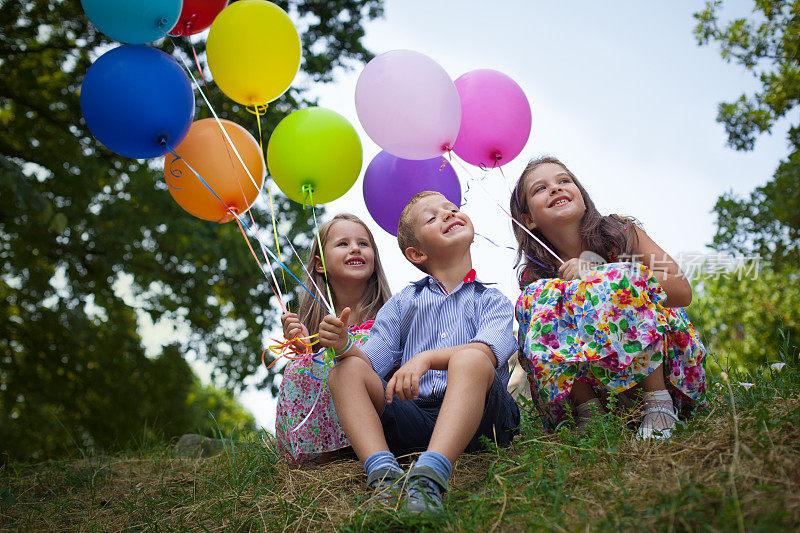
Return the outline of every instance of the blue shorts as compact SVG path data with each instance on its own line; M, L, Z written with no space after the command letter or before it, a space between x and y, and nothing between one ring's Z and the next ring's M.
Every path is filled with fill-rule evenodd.
M386 405L380 418L387 443L391 452L397 456L426 450L435 426L443 398L420 398L410 401L401 401L396 394L392 403ZM496 376L487 395L482 419L475 434L464 451L471 452L481 448L480 435L500 446L508 445L515 435L519 434L520 413L519 408L514 399L508 392L501 381Z

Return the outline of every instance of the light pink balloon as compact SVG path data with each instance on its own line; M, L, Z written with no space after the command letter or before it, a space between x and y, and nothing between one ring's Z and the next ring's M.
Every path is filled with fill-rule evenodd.
M360 122L372 140L390 154L404 159L419 160L433 158L452 148L458 134L461 117L461 108L458 93L453 82L443 68L430 58L420 53L408 50L395 50L377 56L366 65L358 80L355 93L355 104Z
M530 135L532 119L530 105L521 87L509 77L498 71L487 69L481 69L466 73L454 81L461 101L462 115L461 125L453 150L461 158L471 164L488 168L501 166L513 160L524 148Z

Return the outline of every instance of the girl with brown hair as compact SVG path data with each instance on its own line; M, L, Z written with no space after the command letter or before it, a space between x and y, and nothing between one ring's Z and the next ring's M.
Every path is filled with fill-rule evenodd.
M573 408L577 427L583 427L604 408L597 395L639 390L644 401L642 421L637 435L641 438L668 438L676 425L678 412L705 399L704 349L683 308L691 303L692 288L677 264L633 220L616 215L602 216L581 184L562 162L550 156L531 161L517 182L510 201L511 215L526 227L513 227L518 243L519 282L523 291L515 305L519 327L520 362L528 373L534 401L546 427L553 430Z

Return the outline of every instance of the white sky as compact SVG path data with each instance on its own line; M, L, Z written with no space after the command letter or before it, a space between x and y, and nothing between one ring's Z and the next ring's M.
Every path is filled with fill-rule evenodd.
M510 182L515 181L528 159L547 153L560 157L582 182L602 213L630 214L640 219L649 235L669 253L703 251L714 235L715 225L711 211L718 196L729 189L743 195L767 180L786 151L784 124L775 129L777 135L760 138L753 152L738 153L725 146L724 128L715 121L718 102L732 100L757 86L754 78L741 67L722 62L717 45L698 47L693 34L693 13L703 8L703 1L497 1L387 0L385 18L366 24L365 46L377 54L396 49L411 49L426 54L440 64L454 79L471 69L492 68L511 76L524 90L533 108L532 134L523 153L503 169ZM334 83L311 88L321 105L343 114L357 129L365 149L361 177L347 194L327 206L327 218L345 210L361 217L373 230L393 293L421 275L403 259L394 239L371 220L362 197L363 170L380 150L363 132L355 112L354 91L360 68L337 75ZM495 282L512 301L518 296L512 265L514 252L498 249L476 237L472 257L480 278ZM473 186L464 208L479 232L504 245L514 246L509 220L479 186ZM274 429L275 403L268 393L250 390L240 397L264 428ZM496 170L483 182L501 204L507 207L509 192ZM745 15L751 2L730 2L729 14ZM464 189L468 176L456 165ZM480 176L480 170L469 166L472 176Z

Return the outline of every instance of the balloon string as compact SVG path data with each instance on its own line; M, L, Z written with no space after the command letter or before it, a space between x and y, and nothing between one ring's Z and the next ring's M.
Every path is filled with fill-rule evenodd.
M270 271L271 276L280 299L280 303L281 307L285 312L289 312L288 304L284 304L283 300L284 296L280 289L279 284L275 276L274 270L271 263L266 256L266 250L263 242L259 239L258 241L263 255L266 263ZM253 226L256 226L256 223L250 211L248 211L248 215L250 216L251 222Z
M274 283L274 287L273 292L277 292L278 299L281 307L285 312L289 312L284 302L284 297L279 285L275 277L271 262L267 259L267 255L265 252L263 243L259 240L260 245L264 262L268 265L272 279ZM234 144L231 142L229 146L226 146L226 152L230 161L232 170L241 191L243 200L247 203L247 197L238 174L236 170L235 164L231 155L230 148L231 148L239 155ZM193 43L190 41L193 55L198 68L201 78L206 89L206 91L209 91L197 53ZM192 22L191 18L186 24L186 30L190 29ZM227 139L227 133L224 127L220 127L221 131ZM251 219L251 221L255 226L255 222L251 213L248 209L248 213ZM249 169L245 166L245 170L249 173ZM206 100L207 104L211 107L210 103ZM198 90L202 93L198 85ZM284 287L285 285L285 276L284 278ZM248 242L248 246L250 246L249 240ZM260 260L257 260L260 265ZM240 156L240 161L242 161ZM219 120L217 120L218 124ZM243 161L242 164L244 166Z
M299 284L302 288L306 290L312 298L334 314L332 307L322 304L314 295L291 271L284 263L277 258L273 252L264 245L263 250L267 252L270 257ZM178 159L182 159L186 165L192 172L203 184L220 202L228 210L227 205L208 184L196 170L191 167L188 163L170 148L167 149ZM240 219L238 215L231 211L233 217L253 234L253 237L263 244L262 240L258 232L254 230L255 224L252 229L244 220ZM266 274L261 267L260 261L259 267L266 277Z
M321 381L319 390L311 407L308 413L304 419L294 428L289 433L293 433L299 430L310 418L313 413L322 394L325 388L326 384L326 379L321 380Z
M235 210L231 209L231 213L234 214L234 217L246 243L257 263L263 272L263 267L261 267L261 262L254 250L238 216L236 216ZM277 294L279 302L285 314L289 311L284 304L280 290L274 277L274 272L273 274L273 279L275 282L275 289L277 289ZM266 272L264 272L265 278L266 276ZM271 264L270 269L271 271Z
M487 168L485 164L481 162L477 166L483 171L487 173L494 169L498 169L503 177L503 180L511 194L512 190L504 173L503 174L502 166L499 164L502 159L502 155L497 152L496 151L493 155L494 162L493 163L491 169Z
M186 61L182 55L177 54L183 64L185 69L191 78L195 87L201 95L212 114L225 138L235 154L257 191L260 191L261 187L257 185L249 169L245 164L239 152L224 127L214 108L211 104L207 96L200 87L195 77ZM271 191L267 180L267 185L270 201L271 214L274 220L274 212ZM179 49L170 35L170 40L175 50ZM279 244L277 238L277 234L275 231L276 243L280 254ZM274 257L269 248L264 248L270 255ZM298 256L298 260L302 263L302 259ZM263 247L263 242L259 239L259 241ZM261 149L263 155L263 145ZM282 266L284 265L278 261Z
M463 194L463 201L461 207L465 206L468 202L467 195L471 190L472 185L473 181L482 181L487 175L483 175L479 178L475 178L469 175L466 184L466 189Z
M257 184L249 169L242 159L241 155L237 149L229 135L225 129L218 115L214 109L205 93L199 85L196 78L190 69L188 64L181 54L178 54L183 64L185 69L191 78L195 87L201 95L216 121L220 129L236 155L238 159L257 191L260 191L261 186ZM170 36L173 47L177 50L177 46Z
M171 175L175 178L182 178L182 171L178 168L173 168L174 163L181 159L177 154L174 159L169 163L169 171ZM171 184L169 179L165 179L167 185L170 189L181 190L183 187L178 187Z
M515 248L510 246L506 246L498 244L491 239L477 232L474 234L486 240L491 244L498 248L503 248L511 250L516 252L518 250ZM551 267L544 265L536 260L532 258L523 252L523 255L530 261L549 271L552 270L556 270Z
M272 341L278 344L271 345L262 352L262 365L266 365L266 369L270 369L279 359L284 358L295 361L313 358L312 347L313 343L311 339L319 334L315 334L304 337L298 337L281 341L273 338ZM276 355L276 359L271 362L268 366L265 363L264 358L267 351L270 351ZM289 355L294 354L295 356Z
M323 292L316 283L313 276L309 272L301 262L301 266L307 277L311 282L316 289L318 294L321 299L325 300L325 296ZM294 247L290 239L286 239L292 249L293 253L299 257L298 253ZM327 302L329 307L332 308L332 304Z
M230 210L230 208L217 194L208 184L196 170L184 159L175 152L171 147L167 147L168 151L175 157L171 163L172 166L177 160L182 160L186 166L202 183L220 202L224 206L226 210Z
M284 302L284 296L281 291L280 286L275 276L274 270L271 263L267 257L263 242L258 240L264 260L268 267L274 284L275 290L279 298L279 302L284 312L289 312L288 307ZM247 197L240 179L230 152L230 146L225 145L227 155L228 155L232 171L240 190L244 202L247 203ZM247 213L252 223L255 227L256 223L252 214L252 210L248 209ZM285 275L283 278L285 288ZM280 255L280 249L278 248L279 253Z
M509 182L503 171L502 166L497 165L497 164L498 160L497 159L495 163L497 166L496 167L502 175L504 183L506 184L509 191L509 193L513 193L513 191Z
M313 403L307 414L301 422L289 432L293 433L297 431L309 420L317 405L322 393L327 388L327 379L329 372L325 372L324 377L320 379L312 373L309 369L303 368L297 372L308 375L318 381L320 387ZM325 349L313 354L309 354L311 361L329 369L334 366L335 360L330 349ZM354 335L354 338L362 342L366 339L364 335ZM322 360L317 359L324 353L326 359Z
M279 256L281 256L280 246L277 231L277 224L275 214L273 199L271 192L271 187L267 181L267 187L270 206L270 212L274 238L278 253ZM266 113L266 105L262 106L255 106L258 129L260 150L262 159L266 162L264 152L262 131L260 118L262 113L259 109L263 109ZM282 278L285 289L287 287L285 276L282 271ZM302 259L298 257L298 258L302 264Z
M276 339L271 339L278 344L271 346L262 353L262 366L264 363L264 357L267 351L271 351L277 355L276 359L265 368L269 369L281 358L289 359L291 361L308 361L328 367L332 367L333 359L327 356L323 362L316 357L321 354L316 354L311 351L311 344L310 339L317 334L306 337L299 337L289 340L279 341ZM319 383L319 387L313 403L307 414L300 423L289 432L291 433L298 431L311 417L327 384L327 372L325 377L321 378L317 377L309 369L303 368L297 372L310 376ZM297 357L293 357L286 352L297 353L296 341L299 341L306 351ZM320 352L328 354L328 348Z
M189 40L192 51L200 76L207 91L209 91L203 72L203 70L198 57L194 44ZM190 22L187 21L186 27L188 30Z
M171 167L177 160L182 160L187 167L220 202L234 217L237 221L247 244L251 251L259 268L269 283L269 279L264 271L261 263L254 251L240 223L235 211L225 203L200 175L189 163L168 146L168 149L175 158L170 164ZM278 299L281 306L286 312L278 286L275 280L275 288L278 288L278 293L271 285L271 288ZM171 174L175 175L175 171L182 173L179 169L170 169ZM270 263L270 271L272 269Z
M477 183L499 208L503 212L510 218L512 222L522 229L526 233L540 244L547 251L562 264L565 262L554 252L539 238L535 235L523 224L514 218L508 210L503 207L483 185L481 180L476 180ZM470 179L474 179L469 172L469 170L456 158L456 163L466 172Z
M334 302L331 293L325 261L323 247L321 241L315 206L313 198L313 186L306 184L302 188L304 195L304 203L305 205L306 194L309 199L309 204L312 211L315 228L316 237L323 269L323 274L329 300L332 304Z
M334 314L333 308L326 305L319 301L303 282L298 279L294 274L268 247L264 247L264 249L276 263L296 281L315 301L324 307L330 312ZM261 237L255 226L252 228L247 225L246 221L240 219L236 217L253 235L258 240L261 242Z
M487 168L485 164L481 162L477 166L485 173L479 178L474 178L468 174L467 185L463 195L465 199L461 205L462 207L467 204L467 195L471 189L472 182L476 180L483 181L488 176L488 172L497 168L503 176L503 180L507 187L510 193L512 193L511 188L502 170L502 167L498 165L499 161L502 157L498 154L494 155L495 160L491 169Z

